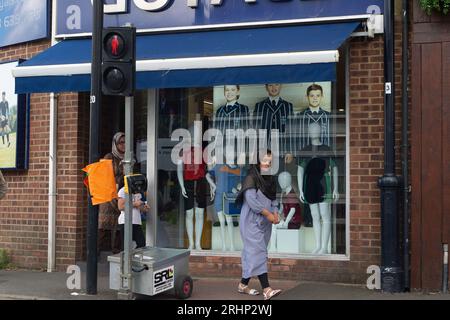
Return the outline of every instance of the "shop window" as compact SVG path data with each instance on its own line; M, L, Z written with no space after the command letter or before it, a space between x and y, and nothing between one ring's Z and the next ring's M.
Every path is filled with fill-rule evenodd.
M235 202L260 143L273 151L277 194L278 210L283 222L273 226L271 240L268 245L269 253L297 255L345 255L347 239L346 181L347 177L347 135L345 63L339 63L337 69L337 81L333 82L232 85L227 84L204 88L162 89L158 91L159 101L156 107L157 121L158 214L157 225L158 235L156 245L162 247L189 248L197 252L239 252L242 248L240 225L241 206ZM244 139L239 140L242 131Z

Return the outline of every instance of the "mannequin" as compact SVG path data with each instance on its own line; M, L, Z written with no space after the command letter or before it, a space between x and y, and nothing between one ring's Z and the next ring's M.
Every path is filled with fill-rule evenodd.
M201 135L196 132L192 134L194 130L199 130L192 125L190 129L193 142L191 148L187 152L183 154L183 158L178 162L177 169L177 176L183 197L185 198L186 222L186 229L189 241L189 249L202 250L201 245L201 238L203 229L204 217L204 212L207 205L207 185L210 185L211 196L214 192L211 178L206 171L206 165L203 159L203 153ZM194 159L201 156L201 164L195 164ZM194 239L194 213L195 215L195 242Z
M327 254L331 231L331 201L337 201L339 197L338 188L338 169L331 156L331 149L327 146L322 144L321 135L321 126L315 123L311 123L308 129L308 133L311 140L311 145L307 146L302 150L303 156L298 165L298 177L299 197L301 202L309 205L313 222L313 226L316 246L312 253L315 254ZM329 181L332 180L332 185Z
M272 226L272 232L271 251L277 251L278 245L277 240L277 229L299 229L301 225L301 209L299 201L297 196L293 189L292 182L292 177L290 173L286 171L283 172L278 175L278 182L280 186L281 190L281 198L279 211L280 213L280 223Z
M292 133L293 129L292 119L294 115L293 104L281 97L282 93L283 85L279 83L266 83L265 87L268 97L261 101L256 103L254 110L254 121L255 129L259 130L262 129L266 130L267 138L267 145L271 149L272 130L279 130L278 145L279 143L279 156L278 165L283 169L285 164L293 163L293 155L295 151L294 141L294 137Z
M308 107L300 113L300 126L301 130L300 141L300 148L302 149L311 144L312 137L308 134L310 124L317 124L321 127L319 139L322 145L331 146L330 131L330 112L324 110L321 105L324 97L323 92L323 88L317 84L312 84L307 89L306 97L308 101Z
M220 131L222 135L222 143L225 148L226 164L218 163L214 165L212 169L215 176L215 187L217 187L214 203L221 229L222 251L226 251L225 230L225 221L226 221L231 252L235 250L233 240L234 236L233 221L233 217L228 213L224 213L223 202L224 193L229 193L242 181L242 169L235 164L235 152L240 153L240 150L235 150L235 142L241 138L229 134L229 130L235 131L241 129L245 131L250 128L250 116L248 106L244 105L239 102L240 94L240 85L227 84L223 88L225 103L218 108L215 114L214 121L214 128Z
M226 251L225 228L228 232L228 237L230 240L230 251L235 251L234 242L234 235L233 216L224 212L224 194L229 193L237 194L241 187L241 183L245 176L245 170L240 166L233 164L215 164L214 168L215 182L217 183L211 182L215 185L210 189L216 193L214 203L216 212L220 223L222 244L222 251ZM227 145L227 155L232 147L228 146ZM225 220L226 221L227 229L225 226Z

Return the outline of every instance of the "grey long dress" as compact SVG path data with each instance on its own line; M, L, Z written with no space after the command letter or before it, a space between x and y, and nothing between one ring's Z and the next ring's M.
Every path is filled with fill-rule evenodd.
M264 208L272 212L278 212L277 208L278 204L276 200L273 201L267 198L260 190L252 189L247 189L244 194L244 199L240 217L240 232L243 243L243 249L241 258L242 268L242 278L249 278L267 273L268 246L272 231L272 224L261 213Z

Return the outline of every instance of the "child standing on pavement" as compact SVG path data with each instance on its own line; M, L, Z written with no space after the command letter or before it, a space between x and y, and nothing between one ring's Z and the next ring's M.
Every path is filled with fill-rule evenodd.
M148 212L149 208L147 204L142 200L142 196L140 193L132 194L133 199L132 218L132 222L133 226L132 231L132 240L136 242L136 248L140 248L145 246L145 237L142 229L142 225L141 212ZM118 207L121 212L118 221L121 238L121 248L123 251L124 245L124 240L125 232L124 234L125 214L125 189L123 186L118 193L119 198L118 201Z

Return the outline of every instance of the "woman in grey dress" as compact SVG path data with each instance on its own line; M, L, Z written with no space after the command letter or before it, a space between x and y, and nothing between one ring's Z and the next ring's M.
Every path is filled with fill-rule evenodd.
M243 243L243 249L241 258L242 268L242 277L241 282L238 286L238 292L253 295L259 295L258 290L248 288L249 280L253 277L258 276L263 291L264 299L267 300L279 294L282 290L275 290L270 287L267 273L268 247L272 231L272 224L279 224L279 218L276 197L276 180L270 173L272 161L272 156L269 150L257 165L252 165L247 176L244 181L241 191L237 198L236 202L242 205L240 220L240 232Z

